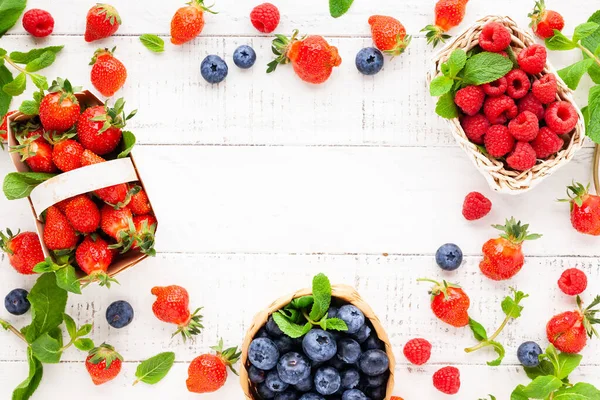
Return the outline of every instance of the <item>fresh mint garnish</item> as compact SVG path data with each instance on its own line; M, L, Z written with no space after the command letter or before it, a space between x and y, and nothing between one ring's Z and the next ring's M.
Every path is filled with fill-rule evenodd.
M352 4L354 0L329 0L329 5L331 17L338 18L343 15L348 11Z
M164 40L156 35L150 34L144 34L140 36L141 43L148 49L153 52L158 53L164 52Z
M2 0L0 3L0 38L11 28L12 28L19 19L26 6L27 0Z
M137 368L135 375L137 379L132 385L142 382L153 385L161 381L166 376L173 366L175 359L175 353L171 352L163 352L140 363Z

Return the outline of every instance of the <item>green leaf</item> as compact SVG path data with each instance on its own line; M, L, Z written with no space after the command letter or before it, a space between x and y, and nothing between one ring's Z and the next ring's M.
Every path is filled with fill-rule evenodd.
M138 379L134 384L138 382L142 382L153 385L161 381L166 376L173 366L175 359L175 353L171 352L165 352L159 354L144 361L138 365L135 375Z
M512 69L513 65L511 61L501 55L494 53L484 52L476 55L467 60L463 73L464 83L470 85L480 85L494 81L504 76Z
M38 387L43 376L43 367L40 361L34 357L31 348L28 348L27 353L27 358L29 369L28 377L14 389L12 396L12 400L29 400L31 397Z
M8 330L11 326L11 324L4 320L0 319L0 325L3 329Z
M73 344L76 348L82 351L87 352L91 350L95 347L94 343L91 339L85 338L81 338L74 341Z
M36 87L41 90L47 90L48 88L48 83L46 77L43 76L38 74L32 73L29 76Z
M312 324L308 322L304 325L300 325L293 323L289 321L280 313L274 313L273 318L276 323L281 330L287 335L292 338L298 338L303 336L307 333L312 329Z
M81 284L77 277L75 268L70 265L66 265L59 269L55 272L56 276L56 282L58 287L69 292L76 294L81 294Z
M562 78L570 89L576 90L582 77L588 70L594 62L594 60L590 58L581 60L565 68L558 71L558 75Z
M289 305L294 308L297 309L302 309L310 307L314 302L314 300L313 296L309 295L305 296L303 296L292 300Z
M573 50L578 45L573 41L568 38L558 30L554 30L554 36L545 40L546 47L550 50L559 51Z
M164 40L156 35L150 34L144 34L139 37L142 44L148 49L153 52L158 53L164 52Z
M498 355L498 358L486 363L490 366L499 366L505 356L505 350L502 344L499 343L495 341L489 341L490 344L494 349Z
M36 338L58 327L63 321L63 316L67 300L67 292L57 286L54 274L50 273L45 273L39 277L29 294L28 299L31 304L32 322L30 328L35 330Z
M89 334L93 328L93 325L91 324L83 324L76 333L76 336L79 337L85 336Z
M12 96L0 89L0 116L4 116L9 110L10 104L12 100ZM8 70L6 66L0 64L0 88L4 87L7 84L13 81L13 76L10 70Z
M596 53L600 48L600 27L594 33L587 37L581 40L581 44L585 47L590 51ZM600 66L597 64L593 64L588 71L589 75L596 84L600 84ZM593 22L600 25L600 10L594 13L589 19L588 22ZM582 51L585 59L590 57L586 53Z
M558 389L563 386L562 381L554 376L539 376L531 382L522 390L524 394L530 398L537 399L543 399L547 398L550 394Z
M329 279L324 274L320 273L313 278L312 289L314 302L311 310L309 316L312 321L319 321L327 314L331 301L331 285Z
M330 13L332 17L337 18L343 15L348 11L354 0L329 0L329 3Z
M518 385L513 391L511 394L510 400L529 400L529 397L526 395L524 393L525 386L521 385Z
M558 368L555 375L558 379L564 379L568 377L579 365L582 359L582 356L578 354L560 353L558 356Z
M587 113L588 115L588 123L586 129L586 135L590 137L590 139L596 143L600 144L600 84L591 88L589 93Z
M565 387L560 389L554 393L553 400L595 400L600 399L600 390L588 383L578 383L571 387Z
M36 72L49 66L53 64L56 58L55 52L50 51L45 51L42 55L26 64L25 70L29 72Z
M2 37L9 29L13 27L18 20L24 10L26 6L26 0L0 0L0 37Z
M123 131L122 134L123 148L123 152L119 153L118 158L124 158L128 156L131 152L133 148L136 143L136 138L134 134L132 132L128 131Z
M330 319L325 319L326 323L326 327L322 329L326 330L345 331L349 330L347 324L343 320L336 318L332 318Z
M555 371L554 367L552 363L546 360L540 360L539 366L535 367L524 367L525 372L529 378L533 380L539 376L554 375L554 371Z
M32 100L24 100L19 108L19 111L25 114L30 116L34 116L39 114L39 104L36 102Z
M508 296L502 301L501 306L504 313L509 317L514 319L519 318L524 307L520 305L521 300L529 296L520 291L516 291L512 289L514 293L514 299Z
M576 26L573 37L573 42L578 42L582 39L586 38L593 34L600 27L597 23L593 22L587 22Z
M454 80L448 77L441 75L432 80L430 86L430 95L434 97L438 97L446 93L450 92L454 84Z
M471 329L476 340L480 341L480 342L488 339L487 333L485 328L481 324L474 320L470 318L469 321L469 326Z
M25 73L21 73L15 77L13 81L8 83L3 86L3 91L11 96L19 96L25 91L26 87L26 77Z
M436 113L442 117L448 119L458 118L458 110L454 102L453 94L447 93L439 97L436 107Z
M68 333L71 340L75 339L77 335L77 327L75 322L69 315L65 313L63 316L64 322Z
M55 364L59 362L62 355L62 344L56 339L52 337L46 332L39 337L31 344L31 348L35 357L43 363L51 363Z
M65 46L50 46L43 48L33 49L26 53L20 52L11 52L9 56L12 61L19 64L27 64L38 58L43 54L47 52L51 52L57 55Z
M55 176L54 174L27 172L22 173L14 172L6 175L3 184L3 190L5 195L8 200L13 200L27 197L36 186L45 181Z
M450 78L455 78L460 71L465 67L467 59L467 55L465 51L461 49L457 49L452 52L450 57L447 63L448 67L448 73Z

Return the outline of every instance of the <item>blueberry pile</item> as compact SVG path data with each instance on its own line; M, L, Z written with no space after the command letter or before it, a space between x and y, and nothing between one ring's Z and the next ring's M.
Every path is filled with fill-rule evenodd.
M381 400L385 398L387 381L389 376L389 360L384 350L384 344L377 336L373 327L358 308L352 305L333 299L333 303L328 312L328 318L339 318L347 324L348 330L343 332L322 330L315 327L302 337L294 339L284 334L279 328L271 316L265 326L258 331L248 350L248 369L249 379L253 383L257 399L294 400Z

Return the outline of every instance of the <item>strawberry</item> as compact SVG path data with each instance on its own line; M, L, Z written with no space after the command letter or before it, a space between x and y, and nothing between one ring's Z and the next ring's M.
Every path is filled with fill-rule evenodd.
M118 29L122 21L117 11L113 6L106 4L97 4L88 11L86 19L85 41L90 42L108 37L114 34Z
M10 229L7 229L7 233L0 231L0 249L7 254L9 262L18 273L27 275L34 274L33 268L39 263L44 261L45 258L43 253L38 235L33 232L25 232L14 235Z
M593 308L600 304L600 296L597 296L591 304L587 308L583 309L581 298L577 295L578 310L565 312L557 315L551 318L546 327L546 332L548 340L560 351L566 353L578 353L583 350L587 343L587 336L591 338L594 336L600 337L593 324L600 323L600 320L596 318L596 313L600 311Z
M92 65L91 76L91 81L95 88L105 97L112 97L124 84L127 77L127 70L121 61L114 57L115 46L112 50L106 49L97 49L89 65Z
M134 215L143 215L148 214L152 212L152 209L148 197L146 193L143 189L139 188L139 192L136 193L131 196L131 200L129 204L130 209ZM129 190L135 189L135 185L129 185Z
M299 39L297 38L299 31L295 30L290 38L280 35L276 35L277 38L273 41L273 51L278 56L275 60L268 64L268 73L274 72L279 64L286 64L291 62L295 72L304 81L315 84L319 84L325 82L330 76L334 67L338 67L342 61L335 46L330 46L322 36L309 36Z
M118 242L116 245L111 245L111 248L122 248L121 252L123 253L129 250L132 246L136 236L135 228L133 223L132 214L128 208L116 209L108 205L104 205L101 211L101 221L100 226L103 232L114 239Z
M205 11L213 14L217 14L209 8L213 6L208 7L204 5L204 0L191 0L187 6L178 9L172 19L171 24L171 42L176 45L180 45L192 40L201 33L205 25L204 16Z
M430 290L431 298L431 309L438 318L444 322L456 327L462 327L468 325L469 319L468 310L470 306L470 300L468 296L458 285L449 283L445 281L441 284L435 280L427 279L420 279L417 281L425 281L434 283L436 285Z
M78 241L77 235L75 231L64 214L55 206L50 206L46 212L46 219L43 234L43 240L49 250L69 250L74 249Z
M580 233L597 236L600 236L600 196L589 194L589 184L587 187L579 183L574 183L566 189L569 199L559 200L570 203L570 207L571 225Z
M49 93L44 96L41 101L39 107L39 115L42 125L46 131L52 131L63 132L68 130L76 123L80 113L80 105L74 94L80 88L73 88L69 81L58 78L48 90Z
M505 225L493 225L493 227L503 232L497 239L491 239L484 244L482 249L484 257L480 264L480 269L484 275L493 280L497 281L510 279L519 272L524 264L524 256L522 250L522 243L527 240L534 240L539 238L543 235L528 233L529 224L521 225L521 221L517 222L514 218L507 219Z
M118 208L126 206L129 201L128 197L130 198L129 190L127 184L124 183L96 190L93 193L106 203L110 205L114 205ZM89 150L85 150L82 155L81 160L82 166L94 165L106 161L101 157Z
M223 350L223 340L221 339L218 345L210 348L217 354L204 354L194 359L191 363L188 369L188 378L186 382L188 390L193 393L210 393L218 390L223 387L227 379L227 366L237 375L233 366L239 359L241 354L236 347L230 348Z
M21 154L21 160L26 163L32 172L53 173L58 171L52 159L52 154L53 150L51 145L42 137L44 133L40 127L29 123L25 130L16 135L19 145L11 147L10 152Z
M18 111L14 110L6 113L2 118L2 120L0 124L0 141L6 141L7 139L8 125L8 117Z
M83 194L75 197L70 200L65 208L65 214L71 225L76 231L83 233L91 233L96 231L100 224L100 212L97 206L87 195Z
M561 14L552 10L546 10L545 2L544 0L540 0L536 2L533 12L528 15L531 19L530 26L535 34L542 39L550 38L554 36L554 30L562 31L565 25L565 22Z
M140 215L132 217L136 232L136 239L132 245L132 249L139 249L141 252L150 256L156 256L156 251L154 250L155 238L155 233L157 225L157 221L155 217L151 215Z
M124 109L125 101L121 98L116 101L114 107L109 107L108 104L88 108L79 116L77 128L78 139L84 148L98 155L105 155L115 150L121 141L122 135L121 128L125 127L126 121L134 116L137 110L133 111L127 116L125 116Z
M189 338L200 333L204 326L201 324L202 316L197 313L202 309L199 307L194 313L190 315L189 306L189 294L185 288L174 285L164 287L153 287L151 293L157 297L152 307L155 316L161 321L179 325L178 329L172 336L181 333L184 341Z
M443 42L451 36L445 33L460 24L465 16L466 6L469 0L438 0L435 7L435 25L428 25L421 31L426 33L428 43L432 43L435 48L439 42L445 43Z
M371 27L372 36L375 47L387 54L394 56L397 56L403 53L408 46L411 40L411 37L406 35L406 31L403 25L395 18L387 16L374 15L369 18L368 22Z
M75 254L75 258L80 269L86 273L87 277L83 278L84 286L86 286L93 282L99 282L99 286L105 286L109 288L112 282L119 283L108 276L107 271L112 262L113 256L113 252L110 248L107 242L94 233L86 237L82 243L78 247Z
M95 385L100 385L112 380L120 373L122 365L123 357L111 346L107 344L102 344L102 345L93 349L89 352L85 362L86 369L90 375L92 380Z
M55 143L52 153L52 160L57 167L63 172L67 172L82 167L81 159L84 149L77 141L70 139L66 139L64 140L60 140Z

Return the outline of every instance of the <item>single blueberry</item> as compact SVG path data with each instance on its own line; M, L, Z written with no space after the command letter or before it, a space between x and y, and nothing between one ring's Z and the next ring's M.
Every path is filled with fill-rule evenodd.
M299 400L325 400L323 397L317 394L313 393L307 393L303 395Z
M257 56L253 48L247 45L242 45L237 48L234 52L233 56L233 60L236 66L243 69L247 69L252 67L255 64Z
M122 328L130 324L134 317L134 311L132 307L128 302L120 300L114 302L107 308L106 313L106 318L110 326L117 328Z
M201 66L201 74L204 79L211 84L215 84L223 81L226 77L228 73L228 67L225 61L220 57L216 55L209 55L202 61Z
M365 350L373 350L377 349L382 350L385 348L384 343L377 337L376 332L373 332L367 339L363 344L364 351Z
M355 61L357 69L364 75L374 75L378 73L382 68L384 64L384 58L382 53L377 49L372 47L368 47L360 50L357 55Z
M263 383L259 385L258 384L257 391L261 399L274 399L276 394L276 393L269 389L265 383Z
M345 322L348 327L346 333L350 334L354 334L358 332L360 328L364 325L365 321L364 314L356 307L352 305L344 305L338 310L337 318L341 319Z
M273 370L273 371L268 372L265 382L266 386L272 391L276 393L282 392L288 389L289 386L290 385L282 381L277 371Z
M275 400L297 400L299 396L297 392L291 389L289 389L284 392L278 394L275 396Z
M382 374L388 370L389 366L389 359L386 353L381 350L367 350L360 358L359 363L359 367L362 372L366 375L371 376Z
M441 269L448 271L453 271L457 269L461 266L463 259L463 254L460 248L456 244L448 243L443 245L437 250L435 258L438 265Z
M348 390L344 392L342 396L342 400L368 400L367 396L364 393L357 389L351 389L353 390Z
M353 339L349 338L341 338L337 343L338 350L337 354L340 359L346 363L351 364L356 363L360 357L361 353L361 347L359 343Z
M341 378L339 372L335 369L331 367L321 367L315 374L314 380L315 390L319 393L323 395L331 395L338 391L341 386Z
M249 369L248 370L248 376L250 381L255 384L263 383L265 381L266 377L266 372L263 370L259 369L252 365L251 365Z
M309 375L306 379L302 380L295 385L296 389L302 392L306 392L310 391L313 387L313 378Z
M267 324L266 322L265 328L268 334L272 337L279 337L283 335L283 333L279 327L276 323L271 315L268 319Z
M372 329L366 324L364 324L355 334L351 335L357 342L361 344L365 342L368 338L372 331Z
M542 353L542 349L540 347L537 343L531 341L527 341L520 345L517 352L518 358L522 365L526 367L535 367L539 365L539 357Z
M356 388L359 384L360 380L360 374L357 369L352 368L341 372L340 377L341 375L341 387L347 390Z
M248 358L252 365L263 370L268 371L275 367L279 358L279 352L275 343L271 340L267 338L256 338L250 344L248 352Z
M378 387L384 385L387 381L388 375L389 374L385 373L383 374L372 376L366 376L366 382L368 387Z
M328 311L328 318L336 318L338 312L338 308L331 305Z
M255 338L259 338L264 337L269 338L269 335L264 327L263 327L256 333Z
M307 333L304 337L302 345L304 352L311 360L319 362L320 361L327 361L334 357L337 351L337 345L335 340L329 332L317 329L313 329Z
M21 288L13 290L6 295L4 303L6 310L10 313L14 315L23 315L30 309L31 305L27 297L29 292Z
M281 336L281 337L274 339L274 341L281 355L289 352L293 350L295 346L294 343L291 338L285 335Z
M295 385L309 377L310 377L311 367L309 361L302 355L295 352L289 352L280 358L277 365L277 371L282 381L288 384Z
M347 366L345 362L342 360L338 354L332 358L332 359L328 361L328 365L331 366L336 369L340 370Z
M384 386L380 386L372 388L367 388L366 390L366 394L370 399L375 400L381 400L385 399L386 391L386 387Z

